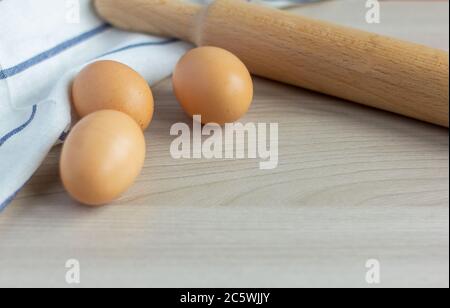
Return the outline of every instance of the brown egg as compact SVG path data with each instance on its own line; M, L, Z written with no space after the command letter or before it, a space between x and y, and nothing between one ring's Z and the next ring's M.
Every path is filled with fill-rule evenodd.
M106 109L111 109L123 112L134 118L143 130L147 128L152 120L154 109L154 102L152 92L148 84L144 78L131 68L121 63L113 61L98 61L87 66L78 74L73 83L72 90L73 105L79 116L83 117L93 112Z
M94 206L107 204L119 197L131 186L141 171L145 159L146 147L143 132L133 119L124 113L112 110L101 110L93 113L80 120L72 129L63 146L60 163L60 174L65 188L74 199L84 204Z
M251 104L253 97L253 83L249 72L244 64L233 54L223 49L214 47L200 47L190 51L182 57L175 69L173 76L173 85L176 97L187 114L191 116L198 115L202 115L202 123L217 123L222 125L226 123L234 122L243 116L248 110Z

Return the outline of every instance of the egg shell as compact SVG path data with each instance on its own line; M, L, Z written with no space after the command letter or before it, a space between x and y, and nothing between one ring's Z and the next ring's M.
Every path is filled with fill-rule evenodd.
M202 123L217 123L222 125L236 121L242 117L249 109L253 99L253 84L251 76L245 65L233 54L226 50L215 47L206 46L193 49L183 56L176 66L173 76L173 85L175 94L182 107L189 116L202 115Z
M121 196L133 183L140 173L144 163L146 150L145 138L141 129L132 118L125 114L114 110L103 110L90 114L79 121L70 132L63 146L60 162L60 172L63 185L71 196L76 200L86 205L97 206L109 203Z
M125 113L132 117L140 126L144 130L148 127L152 119L154 111L154 101L152 92L146 80L138 73L129 67L116 61L105 60L95 62L85 67L76 77L72 86L72 99L75 110L81 118L93 112L106 109L110 109L120 111Z

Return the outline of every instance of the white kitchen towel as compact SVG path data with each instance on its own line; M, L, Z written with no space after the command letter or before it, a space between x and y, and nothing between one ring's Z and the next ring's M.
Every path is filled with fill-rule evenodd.
M96 16L90 0L0 0L0 212L7 206L40 165L50 150L58 141L63 139L71 123L70 88L71 81L83 66L95 60L104 59L114 60L127 64L145 77L150 84L169 76L180 57L193 46L177 40L121 31L111 27ZM244 0L248 1L262 2L275 7L285 6L292 2L283 0ZM316 0L292 0L296 3L315 1ZM211 2L211 0L195 0L201 3Z
M69 91L72 78L83 66L94 60L111 59L127 64L144 76L150 84L169 76L180 57L192 46L176 40L126 32L114 29L96 17L90 0L65 1L61 0L1 0L0 5L0 211L6 207L43 161L49 151L64 134L71 121L71 113Z

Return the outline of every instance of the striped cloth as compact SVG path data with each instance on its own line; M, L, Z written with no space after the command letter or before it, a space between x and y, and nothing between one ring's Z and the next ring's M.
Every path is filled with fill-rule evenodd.
M37 169L56 142L63 140L71 124L71 112L69 90L71 81L80 69L94 60L107 59L119 61L128 65L144 76L150 84L170 75L175 64L184 53L193 46L177 40L124 32L113 28L96 17L89 0L0 0L0 212L5 208ZM268 5L279 7L291 3L284 0L252 0L257 2L265 1ZM298 3L312 0L292 0ZM196 0L205 3L211 0Z
M0 211L10 203L14 196L32 175L58 140L63 138L71 122L71 112L69 94L69 86L75 74L85 65L95 60L108 59L119 61L128 65L144 76L150 84L170 75L177 61L192 45L175 40L125 32L114 29L96 17L88 0L65 1L59 0L1 0L0 5Z

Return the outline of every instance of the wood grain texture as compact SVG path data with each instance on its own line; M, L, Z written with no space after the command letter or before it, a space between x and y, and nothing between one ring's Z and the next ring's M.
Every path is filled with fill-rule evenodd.
M124 197L113 205L96 210L81 207L68 198L60 184L57 167L60 148L54 149L36 174L10 207L0 215L0 286L65 286L65 261L70 258L79 258L82 268L82 286L256 287L349 286L367 288L365 262L371 258L379 258L382 268L382 286L449 287L449 163L448 130L354 104L344 104L338 99L256 78L254 105L243 121L280 122L280 166L272 171L260 171L257 160L222 161L196 160L172 160L168 149L173 138L169 135L170 126L177 121L189 122L174 99L169 79L155 86L156 117L146 134L148 155L143 172L136 184ZM375 30L439 47L448 45L448 3L438 2L428 3L384 4L382 24ZM317 16L363 28L372 26L365 25L354 2L345 5L331 3L299 9L299 13ZM335 6L337 14L332 14L326 9Z
M369 106L393 112L439 125L448 127L449 107L448 52L437 49L302 16L238 0L217 0L204 9L179 0L97 0L97 6L103 17L114 25L136 30L159 34L163 33L189 40L197 45L222 47L236 54L247 66L253 74L297 86L342 98Z
M197 45L210 45L222 47L238 55L254 74L345 99L362 104L448 127L448 111L449 91L448 74L449 68L447 52L391 38L309 18L235 0L218 0L210 6L202 19L201 33L196 41Z

